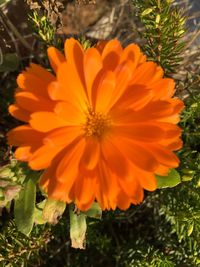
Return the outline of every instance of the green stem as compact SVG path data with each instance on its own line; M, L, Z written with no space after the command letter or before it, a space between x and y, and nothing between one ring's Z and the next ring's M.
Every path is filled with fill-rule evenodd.
M161 4L160 0L157 0L157 4L160 11L161 8Z

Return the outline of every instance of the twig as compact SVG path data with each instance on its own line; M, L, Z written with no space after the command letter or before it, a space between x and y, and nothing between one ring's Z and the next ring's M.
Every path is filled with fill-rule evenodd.
M186 19L189 20L195 19L200 17L200 12L198 11L199 12L195 12Z
M28 50L32 51L32 48L28 43L17 29L5 14L3 13L1 9L0 10L0 16L5 23L8 27L13 33L20 41Z
M0 65L4 64L3 63L3 54L1 48L0 49Z
M15 49L18 54L19 56L20 54L19 49L17 44L16 39L13 33L8 27L8 26L5 22L1 16L0 15L0 19L4 28L10 37L12 45L13 44L14 44ZM8 41L7 44L9 43Z
M200 37L200 29L198 30L197 30L190 42L188 42L185 48L186 49L191 46L198 37L199 35Z

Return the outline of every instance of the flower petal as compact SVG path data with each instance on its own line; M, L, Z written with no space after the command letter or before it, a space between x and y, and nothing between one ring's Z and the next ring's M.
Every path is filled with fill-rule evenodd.
M49 82L45 81L45 79L39 77L32 74L28 72L23 72L17 76L17 83L20 88L24 90L26 90L35 94L35 95L42 96L46 98L48 98L48 93L47 88L49 84Z
M54 130L47 134L45 134L45 136L42 141L43 141L43 144L49 144L53 146L66 146L70 144L73 140L80 136L81 136L81 127L73 126L66 126L68 127L59 128Z
M96 181L96 177L91 177L86 173L87 174L80 175L79 176L76 180L75 187L76 205L80 210L84 211L88 210L94 201L95 199L94 191Z
M132 75L131 85L132 84L148 84L155 82L163 77L163 73L164 75L162 68L157 65L156 63L152 62L146 62L142 64L135 70L133 77Z
M109 105L112 100L112 97L114 93L115 89L116 82L114 73L110 71L107 71L106 73L105 71L98 81L98 84L94 90L95 91L94 94L95 110L98 112L102 112L107 113L109 109Z
M141 124L135 124L127 126L122 125L118 126L115 126L113 130L113 135L115 131L121 136L129 139L144 142L157 142L165 138L165 133L163 129L158 126L157 125L148 123L144 124L140 123Z
M168 169L170 168L162 165L159 165L155 172L157 175L166 176L168 175L170 169Z
M133 172L131 176L131 174L124 179L121 177L118 178L119 184L122 189L129 198L131 198L131 202L135 204L136 204L140 203L143 199L143 190L136 177L137 173Z
M110 70L113 71L116 67L120 59L120 55L122 51L122 48L120 42L118 40L114 39L106 43L106 45L104 47L102 54L103 66L106 70Z
M114 105L123 94L125 91L128 85L132 75L132 64L129 60L128 62L125 62L119 65L118 66L115 71L116 79L116 83L115 92L112 98L112 102L111 102L110 106Z
M13 129L7 133L8 143L17 146L21 146L34 144L38 144L38 145L42 144L42 141L41 141L44 136L44 134L32 129L29 125L22 125L24 126L19 126Z
M167 101L153 101L155 102L150 102L141 109L136 111L130 108L114 108L110 111L110 115L115 123L118 124L126 124L131 123L129 124L137 123L141 123L151 121L156 121L165 122L165 118L167 118L171 115L172 117L174 113L174 109L172 105Z
M22 109L22 108L15 104L11 105L10 105L8 109L9 113L14 117L22 121L27 122L28 122L30 118L30 114L32 114L26 110Z
M83 85L85 85L84 73L83 68L83 63L84 53L83 49L81 45L78 41L73 38L70 38L65 41L64 49L65 53L65 55L67 60L76 70L78 74Z
M50 166L41 177L40 184L48 194L48 197L59 200L69 203L72 201L69 196L70 191L73 185L75 180L78 176L78 166L80 158L84 149L84 142L85 141L81 140L77 142L73 146L69 146L62 151L55 157Z
M179 160L177 156L172 152L168 149L167 149L162 146L157 144L153 145L154 144L149 144L147 148L155 157L159 163L163 165L171 168L175 168L178 167L179 164Z
M80 106L83 108L85 108L87 101L86 93L83 85L79 75L77 71L74 67L73 65L68 62L65 62L59 67L57 72L58 88L55 88L56 91L53 93L54 95L53 99L58 100L63 100L72 102L75 105Z
M168 99L174 95L175 89L175 83L173 79L167 78L166 78L158 80L155 84L154 82L150 87L152 88L154 95L154 100L163 100Z
M60 65L61 64L66 61L65 57L59 50L54 47L49 47L47 50L48 57L50 62L51 66L56 74L56 71L57 73L58 68Z
M134 67L133 71L135 69L140 62L140 59L143 54L142 54L140 49L138 45L134 44L131 44L129 45L125 48L121 54L120 59L120 63L124 62L125 61L129 60L133 62L135 67Z
M89 138L87 139L86 140L86 144L85 149L82 156L80 163L80 166L84 166L82 167L88 170L93 170L96 166L99 160L100 154L100 148L99 141L94 139L95 138Z
M34 170L41 170L49 167L53 159L56 155L57 154L62 150L62 147L52 147L49 145L43 145L33 153L33 154L29 160L29 166Z
M154 154L148 151L145 146L140 143L133 142L133 141L126 138L122 138L119 134L119 136L115 134L115 135L112 136L112 141L115 145L121 152L124 156L137 166L142 169L150 172L154 172L158 165L158 161L157 160L154 156Z
M63 119L57 116L55 113L51 112L36 112L32 114L31 113L31 118L30 123L31 127L36 130L42 132L47 132L60 127L68 126L68 123Z
M95 46L95 47L99 52L101 55L103 51L105 47L105 45L110 41L105 40L102 40L98 41L98 42Z
M166 145L164 146L170 150L175 151L181 149L183 146L183 141L181 139L177 139L175 140L174 140L167 144L167 147ZM163 145L162 142L161 145Z
M117 197L117 205L121 210L125 210L129 208L131 204L131 200L130 197L128 197L121 189Z
M25 72L31 74L43 80L44 81L46 82L44 83L49 83L55 80L55 76L50 72L48 71L44 68L39 65L34 63L30 63L29 67L26 68L27 71Z
M71 103L66 101L65 103L64 101L62 102L57 103L54 109L55 114L60 118L64 119L69 125L83 125L83 124L85 121L85 114L75 106Z
M38 97L38 96L30 92L27 92L23 91L25 92L20 92L16 93L15 98L16 96L16 101L17 105L26 110L31 112L42 111L52 111L55 104L51 101L42 97Z
M145 86L139 85L135 84L137 85L128 86L124 93L115 104L113 107L113 108L117 107L118 108L123 108L128 109L126 108L131 108L137 111L137 110L141 109L151 101L153 97L153 93L152 90L147 89Z
M101 148L102 156L103 156L106 163L112 171L114 173L118 176L121 177L126 177L126 176L128 173L128 163L126 159L117 147L117 146L113 144L111 140L108 138L106 138L106 140L101 142Z
M30 153L31 147L29 146L22 146L18 148L17 148L15 152L15 157L16 159L22 161L26 161L24 162L28 161L32 154L31 151Z
M92 103L91 99L92 95L92 87L95 79L102 67L102 62L101 57L97 49L93 48L89 48L85 53L84 58L84 72L86 84L88 96L90 103Z
M73 142L80 134L78 127L65 127L63 128L57 129L52 132L49 134L47 134L43 140L44 145L43 145L33 153L32 157L30 158L29 165L32 169L37 170L44 169L50 166L51 163L53 159L58 153Z
M154 174L149 172L144 171L139 168L138 169L135 165L134 168L134 172L137 179L142 188L143 188L149 191L154 191L157 187L157 182Z
M79 170L78 166L83 152L85 147L85 143L83 139L82 139L75 145L72 146L70 150L67 150L65 156L62 158L57 167L56 174L56 179L61 183L63 183L63 190L62 190L66 195L67 199L71 188L72 187L75 180L78 176L79 172ZM50 190L54 191L54 187Z
M98 168L98 180L96 186L96 198L99 203L100 203L103 210L106 209L115 209L117 204L117 198L119 190L119 185L118 187L116 176L112 173L107 165L102 161L100 161Z

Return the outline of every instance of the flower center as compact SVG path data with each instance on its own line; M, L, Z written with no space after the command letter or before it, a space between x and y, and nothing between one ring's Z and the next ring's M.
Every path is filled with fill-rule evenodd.
M99 138L102 138L105 133L109 130L111 125L111 121L110 117L105 115L100 112L94 112L93 110L89 109L88 108L88 112L86 114L86 119L85 123L83 127L85 132L85 136L87 137L91 137L91 136Z

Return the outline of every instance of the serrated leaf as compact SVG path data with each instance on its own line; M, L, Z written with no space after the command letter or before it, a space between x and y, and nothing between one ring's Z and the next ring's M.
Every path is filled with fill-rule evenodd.
M76 214L73 210L73 206L71 206L69 207L70 217L70 232L71 246L74 248L85 249L85 239L87 226L86 221L86 215L82 214L84 213Z
M1 60L0 65L0 72L14 71L18 69L19 65L19 59L17 55L18 54L12 53L6 53L8 54L4 54Z
M15 220L18 230L28 236L32 229L34 222L34 211L35 207L36 191L36 186L33 180L29 179L24 185L24 189L20 191L19 196L19 198L15 200L14 210L14 214Z
M43 210L43 219L48 222L52 224L56 224L57 223L59 218L63 213L66 207L66 203L64 203L64 202L52 199L47 199Z
M175 169L171 169L167 176L162 176L156 175L157 185L158 188L166 188L170 187L170 188L175 186L179 184L181 181L180 175Z
M101 219L102 215L102 212L101 208L97 202L94 202L91 207L90 209L85 212L81 212L84 214L89 217L99 219Z

